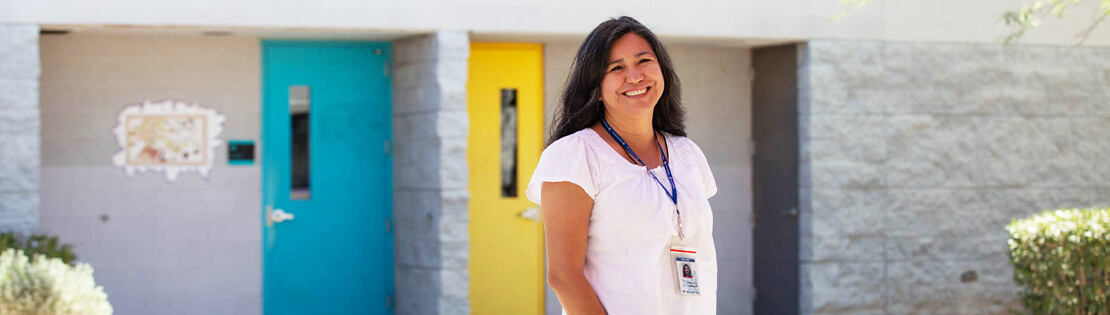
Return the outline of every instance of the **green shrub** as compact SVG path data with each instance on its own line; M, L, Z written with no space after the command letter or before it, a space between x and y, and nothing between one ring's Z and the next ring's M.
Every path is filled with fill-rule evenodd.
M66 244L60 244L57 237L41 234L34 234L23 240L14 232L5 232L0 235L0 253L10 248L24 251L28 256L43 255L49 258L58 258L67 264L72 264L76 259L71 246Z
M1110 314L1110 209L1066 209L1047 212L1024 219L1014 221L1006 227L1012 238L1008 241L1011 260L1014 266L1014 280L1025 287L1022 298L1026 308L1036 314Z
M107 295L101 286L97 286L93 277L93 267L80 262L72 266L57 258L48 258L42 255L37 255L31 260L20 250L9 249L0 254L0 314L47 315L90 315L111 314L113 310L107 299Z

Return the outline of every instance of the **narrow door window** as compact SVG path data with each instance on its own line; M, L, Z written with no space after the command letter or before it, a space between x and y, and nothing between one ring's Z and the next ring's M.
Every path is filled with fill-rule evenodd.
M310 90L308 86L302 85L290 85L289 90L289 105L291 121L291 177L290 200L305 200L310 199L310 151L309 138L310 124Z
M517 155L517 90L514 88L502 88L500 94L501 106L501 152L500 156L501 174L501 193L502 197L517 197Z

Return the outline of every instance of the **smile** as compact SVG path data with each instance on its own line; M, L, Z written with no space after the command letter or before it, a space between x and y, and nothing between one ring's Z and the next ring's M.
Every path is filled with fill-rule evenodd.
M645 87L643 88L624 92L623 95L628 96L638 96L643 94L647 92L650 88L651 87Z

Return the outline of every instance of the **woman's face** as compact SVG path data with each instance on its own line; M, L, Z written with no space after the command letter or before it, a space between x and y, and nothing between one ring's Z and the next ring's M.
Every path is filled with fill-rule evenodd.
M654 51L645 39L634 33L629 33L618 39L611 48L609 54L609 62L601 86L601 97L607 112L612 114L619 113L625 115L638 116L646 114L650 116L664 89L664 82L662 72Z

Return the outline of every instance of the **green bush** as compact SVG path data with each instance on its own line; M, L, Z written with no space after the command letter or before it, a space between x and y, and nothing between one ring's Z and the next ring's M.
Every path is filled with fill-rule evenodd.
M93 267L80 262L72 266L57 258L48 258L43 255L36 255L30 260L21 250L9 249L0 254L0 314L45 315L90 315L111 314L113 310L107 299L107 295L101 286L97 286L93 277Z
M60 244L57 237L41 234L34 234L22 240L15 232L5 232L0 235L0 253L10 248L24 251L28 256L43 255L49 258L58 258L67 264L72 264L76 259L71 246L66 244Z
M1014 221L1006 227L1012 238L1008 241L1011 260L1014 266L1014 280L1025 287L1022 298L1026 308L1036 314L1110 314L1110 209L1066 209L1047 212L1024 219Z

